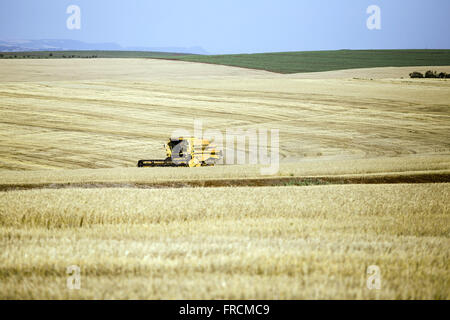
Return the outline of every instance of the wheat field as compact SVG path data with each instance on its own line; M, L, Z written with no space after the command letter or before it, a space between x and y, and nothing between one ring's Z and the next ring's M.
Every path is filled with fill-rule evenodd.
M408 73L415 70L423 71L433 67L361 69L307 74L278 75L270 72L185 62L142 59L0 60L0 299L450 299L450 187L450 85L447 80L407 79ZM163 145L175 129L193 130L194 119L202 120L204 129L280 129L280 170L259 186L251 186L250 182L261 178L260 165L224 165L200 168L135 168L138 159L165 157ZM68 290L66 268L75 264L81 268L81 290ZM367 267L377 265L381 273L381 289L369 291ZM298 184L304 179L335 179L331 185L308 185ZM365 179L376 179L376 184L364 183ZM449 73L450 67L435 67Z
M0 194L2 234L1 297L6 298L185 299L313 299L317 298L368 299L449 299L450 220L448 202L440 202L435 199L448 199L450 192L448 184L406 185L231 188L214 188L149 190L112 189L90 190L81 189L17 191ZM80 291L69 291L65 287L67 265L80 265L82 274ZM366 286L366 267L377 264L381 271L382 290L369 291Z
M204 129L217 129L224 133L226 129L280 129L280 162L294 162L318 159L351 159L418 154L450 154L450 125L448 103L450 92L450 82L442 80L377 79L299 79L297 75L275 75L269 72L174 61L126 59L101 59L89 61L73 59L68 61L58 60L0 61L1 88L0 131L0 169L19 170L134 167L139 159L165 157L163 145L175 129L185 129L192 132L194 119L202 120ZM400 69L399 73L407 76L407 72Z

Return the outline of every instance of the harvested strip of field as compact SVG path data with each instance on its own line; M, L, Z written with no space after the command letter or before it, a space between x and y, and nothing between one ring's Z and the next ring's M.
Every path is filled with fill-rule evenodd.
M334 160L306 161L295 163L284 163L280 164L279 172L273 176L262 176L260 169L268 166L248 165L221 165L213 167L187 168L121 168L99 169L49 170L22 171L10 170L0 170L0 184L6 187L17 185L81 184L91 183L138 184L155 184L169 182L174 182L216 180L265 179L319 177L347 176L352 175L356 176L378 175L382 177L392 175L406 175L447 174L450 170L450 156L442 155L430 155L428 156L415 156L386 158L364 159Z
M20 299L40 298L49 299L73 298L214 299L304 299L328 298L335 299L367 298L394 299L449 299L450 219L449 184L402 184L398 185L361 185L294 187L135 190L125 189L90 189L13 191L0 193L0 297ZM66 269L70 264L81 267L81 290L68 290ZM366 270L369 265L378 265L381 273L381 290L369 290L366 285L367 277Z
M184 62L185 61L176 61L149 59L122 59L118 58L104 59L78 59L37 59L4 60L0 59L0 82L18 82L51 81L49 82L62 81L99 80L126 80L132 83L135 81L152 81L166 79L184 79L187 77L193 79L203 79L213 77L265 76L273 74L260 70L252 70L226 66Z
M139 189L160 188L179 188L202 187L254 187L277 186L306 186L317 185L340 184L388 184L411 183L437 183L450 182L450 171L436 171L438 172L408 173L401 173L365 175L327 176L305 177L286 177L264 178L236 179L221 179L215 180L211 179L201 180L175 180L169 181L125 183L115 182L96 182L74 183L10 184L0 184L0 191L43 189L80 188L135 188Z
M361 79L297 79L295 75L273 76L268 72L176 61L128 59L70 60L8 60L0 60L0 78L3 84L0 93L0 169L21 170L135 167L138 160L166 158L163 145L175 130L185 129L193 134L193 119L203 120L203 130L217 130L225 136L227 130L279 130L280 158L281 163L325 159L332 160L419 155L448 155L450 151L449 81L436 79L382 79L373 81ZM233 147L224 145L225 152ZM77 80L67 81L70 77Z
M415 71L423 73L429 70L450 73L450 66L416 66L412 67L388 67L366 68L360 68L330 71L303 73L292 74L288 75L289 78L306 79L364 79L368 80L383 79L403 79L401 78L409 79L411 73ZM412 78L411 81L415 81Z

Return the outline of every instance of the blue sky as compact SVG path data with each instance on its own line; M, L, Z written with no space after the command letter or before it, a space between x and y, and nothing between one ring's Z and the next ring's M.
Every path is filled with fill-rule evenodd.
M114 42L124 46L168 47L183 47L200 46L210 53L237 53L343 49L450 48L450 0L277 0L170 0L69 0L0 0L0 39L71 39L89 42ZM378 5L381 10L381 30L369 30L366 26L367 15L366 10L369 5ZM81 30L68 30L65 22L69 16L66 12L67 7L73 4L81 8Z

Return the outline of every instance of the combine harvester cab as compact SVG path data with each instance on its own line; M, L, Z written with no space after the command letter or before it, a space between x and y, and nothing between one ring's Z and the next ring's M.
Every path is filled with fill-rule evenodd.
M161 160L138 160L138 167L177 167L181 166L188 167L213 166L222 158L222 151L218 149L216 145L211 143L209 139L187 138L180 137L178 138L171 138L165 145L167 159Z

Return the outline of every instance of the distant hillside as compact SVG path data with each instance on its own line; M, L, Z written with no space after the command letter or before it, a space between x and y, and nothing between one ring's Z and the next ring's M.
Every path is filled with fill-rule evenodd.
M123 47L115 43L88 43L76 40L58 39L43 39L41 40L0 40L0 52L19 52L42 51L78 51L82 50L109 51L135 51L158 52L166 52L190 54L208 54L203 48L196 46L198 47Z
M72 51L66 50L64 51L37 51L15 52L0 52L0 59L61 59L84 58L151 58L174 59L180 56L186 57L188 55L183 53L159 52L137 51L120 51L108 50L104 51L96 50L84 50Z
M18 59L29 58L146 58L163 59L215 64L270 71L283 74L328 71L361 68L388 67L438 66L450 66L450 50L349 50L327 51L291 52L223 55L203 55L156 51L134 51L112 50L72 50L70 51L38 51L16 52L0 52L0 59L14 58Z
M208 63L264 70L280 73L300 73L338 70L360 68L386 67L429 66L450 66L450 50L341 50L337 51L323 51L291 52L248 54L218 55L203 55L181 56L173 58L179 60L195 62Z

